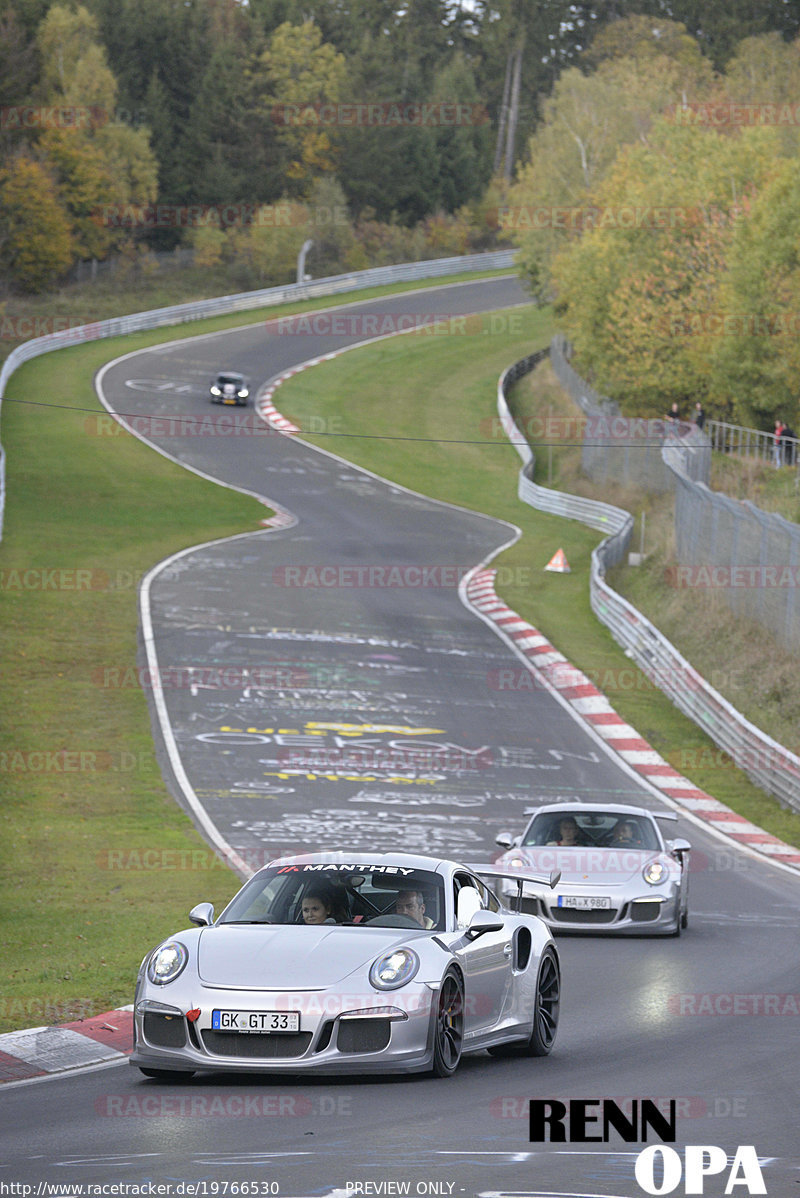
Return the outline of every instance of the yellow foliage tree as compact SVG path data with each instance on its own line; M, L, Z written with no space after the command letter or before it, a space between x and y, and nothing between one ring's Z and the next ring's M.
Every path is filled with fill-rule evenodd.
M562 209L580 207L589 193L604 178L624 145L646 144L654 120L680 103L688 86L699 87L696 67L662 55L652 55L640 58L614 58L603 61L595 72L587 76L575 67L564 72L544 106L541 124L529 143L527 164L520 169L516 184L510 189L502 225L520 248L520 262L535 292L544 298L551 293L550 263L564 239L561 231ZM703 86L711 86L709 75Z
M72 226L74 252L81 258L102 258L129 238L131 230L119 228L106 214L119 205L152 203L157 193L157 165L146 128L134 129L114 119L118 85L108 65L104 48L98 43L96 19L81 5L73 9L56 4L50 9L39 28L37 40L42 60L42 95L47 104L73 115L73 123L66 127L47 128L39 137L37 149L57 183L57 195Z
M53 181L43 166L23 154L10 162L0 173L0 261L2 272L23 290L34 292L43 291L68 268L73 259L74 248L70 223L57 197Z
M562 325L576 345L582 369L592 373L599 388L618 400L630 414L661 416L674 400L686 411L696 399L707 400L713 389L710 360L723 328L720 287L737 224L746 218L750 199L775 171L775 131L750 128L734 139L706 129L681 127L664 118L654 128L647 144L627 147L592 195L596 216L592 224L569 241L556 258L553 266ZM723 398L715 391L716 406L721 411Z
M287 175L299 183L301 191L307 191L316 175L335 170L336 158L334 147L336 118L330 119L323 111L323 105L333 105L342 98L347 73L346 60L333 46L323 42L321 30L312 20L306 20L300 26L285 22L275 30L258 62L259 70L263 73L266 95L262 101L270 111L289 156Z

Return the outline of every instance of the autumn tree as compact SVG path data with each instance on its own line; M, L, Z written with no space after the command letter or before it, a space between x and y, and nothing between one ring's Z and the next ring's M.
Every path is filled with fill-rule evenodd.
M3 274L24 290L38 292L52 284L70 265L74 251L72 232L69 219L56 195L53 181L44 166L24 154L19 154L0 173L0 264Z
M773 123L781 131L779 139L781 153L791 158L800 154L800 37L788 44L775 32L744 39L726 66L724 77L720 82L720 98L748 108L751 113L745 118L755 123Z
M39 28L37 40L42 63L40 90L43 102L76 115L72 126L48 128L41 133L35 147L56 182L57 197L70 223L73 249L80 258L102 258L129 233L102 215L104 210L130 203L147 203L155 198L157 190L157 169L146 128L134 129L116 120L117 84L97 37L97 22L85 7L68 8L59 4L53 5Z
M298 255L305 240L310 238L313 226L311 212L306 204L284 197L275 204L258 207L249 223L228 230L226 236L226 252L244 283L251 287L264 287L294 282Z
M269 111L278 133L278 141L286 156L285 177L294 183L295 195L307 194L313 180L321 174L334 172L336 165L336 119L325 116L322 105L334 105L343 97L346 78L346 63L343 55L323 42L321 31L313 22L306 20L301 25L283 24L275 30L257 64L263 76L264 85L263 106Z
M738 423L769 428L778 415L797 429L800 418L797 383L800 376L800 295L800 159L777 162L773 176L748 205L747 218L737 225L728 258L728 266L720 288L721 310L727 317L726 334L716 337L710 361L712 383L716 395L731 398L734 418Z
M710 358L719 338L720 286L733 238L749 202L774 171L775 131L749 128L733 139L705 129L682 127L663 117L653 128L647 142L624 147L608 174L590 193L594 214L583 232L575 232L553 262L561 324L576 346L582 369L592 373L601 389L621 402L629 413L661 416L674 400L682 405L712 396L719 411L726 399L712 383Z
M528 158L509 193L506 226L520 250L520 261L534 293L546 298L551 292L550 263L562 240L557 215L562 208L580 206L589 192L605 177L622 146L646 143L654 119L680 103L688 85L694 95L711 82L701 65L692 60L688 65L671 57L647 53L641 56L604 59L596 71L588 75L573 67L564 72L543 108L542 122L529 143Z

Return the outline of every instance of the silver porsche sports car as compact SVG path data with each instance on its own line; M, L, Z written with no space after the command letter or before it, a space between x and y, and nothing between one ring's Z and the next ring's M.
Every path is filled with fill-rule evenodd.
M440 1078L454 1074L463 1052L487 1049L494 1054L547 1055L555 1039L559 1014L560 972L558 952L546 926L539 918L507 909L472 869L453 862L402 854L320 853L279 859L255 873L217 918L208 902L194 908L189 917L195 927L178 933L147 954L140 968L135 997L134 1063L147 1077L168 1078L178 1073L215 1070L341 1073L432 1072ZM543 888L558 879L537 878Z
M504 832L497 835L497 843L508 850L496 863L496 869L517 875L524 880L521 910L540 916L552 928L561 930L679 935L688 923L689 842L680 838L664 841L658 823L662 820L678 820L671 811L653 813L640 807L617 804L598 805L573 802L547 805L525 812L533 815L521 837ZM560 881L553 892L540 884L541 871L560 870ZM498 887L501 895L513 893L511 884L503 880Z

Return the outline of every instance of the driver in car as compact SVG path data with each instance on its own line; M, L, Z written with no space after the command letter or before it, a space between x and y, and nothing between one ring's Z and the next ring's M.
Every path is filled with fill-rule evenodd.
M405 890L398 893L395 903L395 914L408 916L421 927L429 930L435 927L434 921L425 915L426 909L422 892L417 890Z
M614 846L631 847L641 846L642 842L641 836L638 829L630 821L624 820L617 824L614 829L611 842Z

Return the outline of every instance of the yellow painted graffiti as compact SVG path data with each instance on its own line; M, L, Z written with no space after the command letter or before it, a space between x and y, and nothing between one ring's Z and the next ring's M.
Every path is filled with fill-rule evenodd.
M345 736L359 736L369 733L387 733L413 736L437 734L445 733L445 729L431 728L414 728L406 726L400 726L377 724L353 724L333 722L307 722L304 727L313 734L313 730L335 731Z
M304 779L310 781L320 781L339 782L343 781L366 782L378 782L405 785L435 785L441 778L427 777L418 777L363 775L344 773L310 773L312 772L285 770L287 771L264 771L263 776L289 780Z

